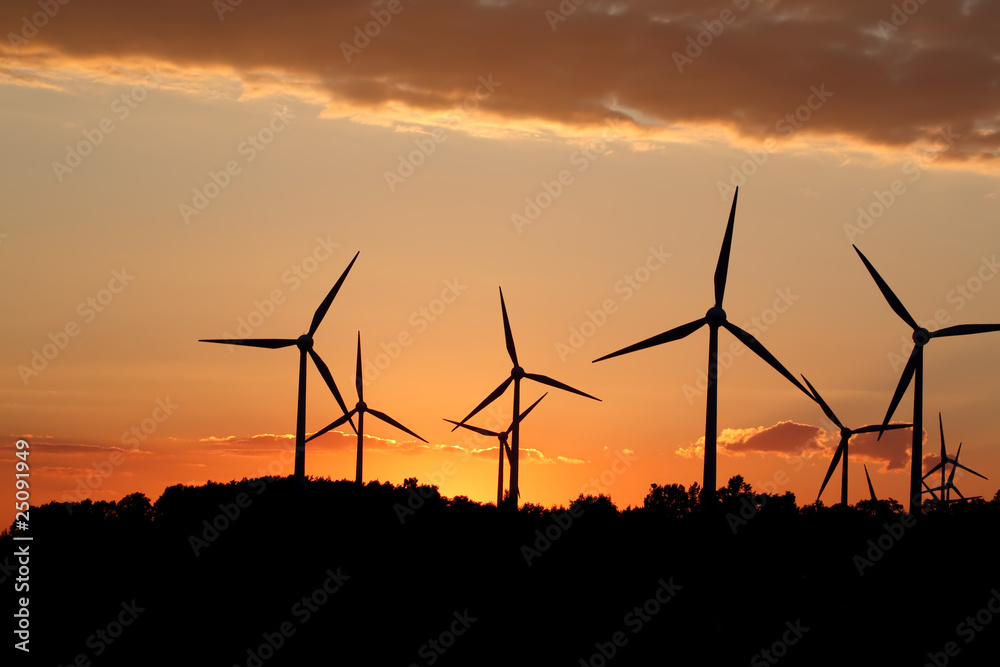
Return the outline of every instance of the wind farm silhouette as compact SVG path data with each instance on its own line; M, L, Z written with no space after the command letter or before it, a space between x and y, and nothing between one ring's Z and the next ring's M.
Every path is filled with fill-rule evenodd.
M345 403L327 366L313 348L313 337L325 317L347 276L357 259L360 250L355 255L344 271L315 312L307 333L295 339L203 339L199 341L213 343L275 349L297 346L300 353L299 363L295 443L294 476L297 483L302 484L305 480L305 451L306 381L307 357L311 358L344 413L348 412ZM351 421L352 429L356 429Z
M707 324L709 328L709 353L706 396L706 414L703 491L708 501L715 495L717 468L718 350L719 329L724 328L797 387L811 399L816 399L753 335L728 321L723 302L727 280L737 201L739 191L737 186L734 196L714 277L715 301L705 316L596 359L594 363L684 338Z
M510 443L511 451L509 488L519 490L519 443L520 383L524 378L588 398L599 401L600 399L544 375L526 372L519 363L501 287L500 296L506 348L513 366L508 377L476 407L451 430L454 431L476 414L502 395L513 382L514 388L511 439ZM512 492L512 507L517 508L517 494Z
M426 443L426 440L386 414L368 406L364 399L364 380L362 370L361 338L359 331L357 346L356 375L355 385L358 398L358 402L354 408L305 440L308 442L351 420L354 415L358 416L358 424L356 430L357 435L356 484L361 484L363 477L362 467L363 461L364 416L366 412L386 423L409 434Z
M911 472L909 490L910 513L917 513L921 512L923 479L921 472L923 428L922 418L923 412L923 348L933 338L946 337L1000 331L1000 324L974 324L956 325L933 331L920 326L904 307L902 303L871 263L857 247L853 246L891 308L913 331L912 338L914 346L902 374L883 421L883 430L885 430L911 380L914 384L913 431L911 451Z
M926 473L922 476L922 481L927 493L930 493L933 499L943 501L944 505L952 502L949 491L954 491L963 500L968 500L958 489L954 482L956 471L960 468L986 480L988 478L966 466L959 463L959 460L962 444L960 443L954 459L948 455L946 446L941 413L939 413L939 425L941 446L940 455L940 461ZM927 484L926 479L936 472L939 468L941 472L941 482L939 487L932 488ZM946 469L948 464L952 465L951 472L946 476ZM938 498L937 493L942 495Z
M910 424L873 425L865 426L855 429L845 427L822 397L804 375L803 379L811 392L814 398L828 418L840 429L840 441L836 449L829 468L826 474L817 497L821 497L839 462L843 457L843 463L841 489L841 505L848 506L848 449L850 438L857 434L876 432L906 428L910 428ZM865 469L872 500L876 499L866 467Z
M497 432L480 427L445 419L447 422L486 436L498 438L498 474L497 507L501 506L503 499L503 465L505 453L509 463L512 459L512 453L508 440L508 436L511 432L531 411L548 394L546 392L514 420L505 431ZM515 494L520 497L519 488Z

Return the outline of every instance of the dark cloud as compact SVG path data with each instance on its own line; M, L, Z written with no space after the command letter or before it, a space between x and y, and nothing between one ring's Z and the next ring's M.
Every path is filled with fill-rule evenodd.
M569 129L592 129L611 116L634 118L654 135L675 130L689 136L691 125L709 126L756 141L771 137L781 140L805 115L797 140L849 139L872 146L901 148L933 145L942 129L958 136L942 154L946 160L987 160L998 156L1000 93L996 29L1000 22L1000 3L988 1L873 3L863 0L823 3L813 1L687 0L669 3L640 0L626 3L589 0L562 17L557 0L401 0L390 15L384 3L335 3L307 0L280 3L244 2L220 17L212 1L194 0L154 3L94 0L64 4L25 44L1 40L7 57L0 60L0 76L20 85L36 85L37 68L63 63L84 63L109 71L132 58L154 59L182 69L233 73L250 89L282 88L326 102L328 115L377 116L401 121L454 108L473 94L484 79L501 82L480 107L501 121ZM18 34L40 7L35 0L14 0L0 6L2 32ZM367 25L374 38L357 37L358 52L343 51ZM821 105L815 93L833 93ZM373 23L372 9L387 25Z

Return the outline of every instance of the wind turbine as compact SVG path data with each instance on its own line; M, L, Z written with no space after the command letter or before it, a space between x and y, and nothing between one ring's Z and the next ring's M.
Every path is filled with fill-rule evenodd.
M922 477L922 481L928 492L936 499L935 491L941 491L942 499L945 503L950 502L950 490L954 490L961 498L965 498L953 483L956 470L960 468L980 477L985 480L988 478L958 462L962 444L960 444L954 459L948 456L944 437L941 413L939 413L939 424L941 439L941 461L937 464ZM924 480L939 469L941 470L941 487L931 489ZM952 469L946 481L946 467L948 463L952 464Z
M358 256L358 251L335 284L315 312L308 332L295 339L203 339L198 342L204 342L274 349L297 346L300 352L298 380L297 409L295 441L294 479L298 485L305 482L305 442L306 378L307 356L311 358L344 413L347 413L346 405L327 366L313 349L313 336L324 318Z
M514 384L511 441L510 480L509 485L511 489L519 489L519 421L518 417L520 409L520 384L523 379L528 379L533 381L599 401L597 398L544 375L528 373L519 364L501 287L500 292L506 347L513 365L509 376L457 425L451 430L453 431L502 395L510 384ZM516 496L512 506L516 511L517 503Z
M906 428L910 427L910 424L873 425L866 426L856 429L851 429L844 426L818 392L803 374L803 379L812 393L814 398L828 418L840 429L840 441L821 487L818 498L821 496L840 460L843 456L841 502L845 507L849 504L847 498L848 490L848 447L851 437L856 434L876 432ZM869 477L869 487L873 494Z
M358 424L356 430L358 440L357 445L356 478L356 484L362 484L363 434L364 436L364 416L366 412L386 423L407 433L426 443L426 440L387 415L370 407L365 403L363 395L363 382L360 331L358 337L356 371L356 389L358 397L358 401L355 408L345 414L305 440L308 442L349 421L354 415L358 415Z
M704 478L702 491L704 500L713 500L716 492L717 451L717 414L718 336L720 327L726 329L761 358L790 381L811 399L816 400L798 381L754 336L728 321L726 314L722 307L727 278L738 192L737 187L734 197L714 278L715 302L703 317L594 360L596 362L670 342L684 338L707 324L709 328L709 367L707 381Z
M512 453L508 441L508 436L513 428L523 420L530 412L547 394L546 392L520 415L517 420L512 422L508 428L502 432L496 432L487 429L453 421L454 420L444 419L448 422L486 436L497 437L499 441L498 470L497 508L500 508L503 498L503 465L505 451L510 464L512 457ZM514 490L519 498L519 489Z
M878 500L875 493L866 465L864 465L868 486L870 493L870 498L872 502L877 502Z
M922 422L923 392L923 348L933 338L963 335L996 331L1000 331L1000 324L976 324L956 325L935 331L919 326L874 267L857 247L853 246L892 309L913 331L912 337L914 347L905 366L883 422L883 427L887 425L908 386L915 375L914 388L913 431L911 454L910 501L910 513L917 513L921 512L922 482L921 470L923 429Z

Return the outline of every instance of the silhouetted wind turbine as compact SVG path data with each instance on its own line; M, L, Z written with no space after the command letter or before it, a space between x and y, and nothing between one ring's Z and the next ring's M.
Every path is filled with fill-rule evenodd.
M942 418L939 412L939 424L941 440L941 461L921 477L923 481L940 468L941 472L941 486L933 489L923 482L928 491L936 499L935 491L940 491L942 495L942 500L946 503L950 502L949 490L954 490L961 498L965 498L953 483L956 470L960 468L980 477L985 480L988 478L958 462L962 444L960 444L954 459L948 456L946 448ZM946 467L950 462L952 469L946 481L945 475Z
M821 496L842 456L843 459L841 502L845 507L849 504L847 499L848 489L848 445L852 436L856 434L879 432L883 430L891 430L911 427L911 424L892 424L884 427L880 424L866 426L856 429L851 429L844 426L818 392L803 374L803 379L812 393L814 398L828 418L840 429L840 441L824 480L817 498ZM871 486L869 478L869 488Z
M910 513L917 513L921 512L922 482L922 441L923 435L922 418L923 396L923 347L933 338L963 335L996 331L1000 331L1000 324L957 325L934 331L919 326L874 267L857 247L853 246L892 309L913 331L912 337L914 347L905 366L883 422L883 426L887 425L910 382L915 377L914 386L913 433L911 453L910 502Z
M502 395L510 384L514 384L511 441L510 446L512 451L510 479L510 489L518 489L519 469L519 437L520 385L522 379L529 379L556 388L599 401L597 398L544 375L527 373L519 364L501 287L500 294L506 346L513 365L509 376L458 424L462 425L481 410ZM513 509L517 508L516 494L514 494ZM457 424L452 431L458 428Z
M356 389L358 397L358 401L355 408L345 414L305 440L308 442L349 421L356 413L359 421L356 429L358 441L357 446L356 477L356 484L362 484L363 437L364 433L364 416L366 412L386 423L409 434L426 443L426 440L387 415L370 407L364 402L361 348L360 331L358 337L356 371Z
M875 493L866 465L864 465L868 487L870 492L870 498L872 502L877 502L878 500Z
M510 463L512 455L508 441L508 435L515 426L515 424L519 424L530 412L547 394L546 392L522 413L520 415L517 420L512 422L508 428L502 432L496 432L487 429L453 421L454 420L444 419L448 422L486 436L497 437L499 441L498 472L497 507L500 508L503 498L503 464L505 452ZM517 496L519 497L519 489L516 489Z
M734 197L715 274L715 304L703 317L594 360L595 364L600 361L684 338L707 324L709 328L709 367L707 381L704 477L702 492L705 500L713 500L716 492L717 451L717 415L718 335L720 326L726 329L761 358L790 381L811 399L816 400L798 381L754 336L728 321L726 314L722 307L727 278L738 192L737 187Z
M358 252L315 312L308 332L295 339L203 339L198 342L204 342L274 349L297 346L300 351L295 442L294 479L299 485L305 481L305 442L306 378L307 356L311 358L344 413L347 413L346 405L327 366L313 349L313 336L324 318L358 256ZM352 430L355 425L351 422Z

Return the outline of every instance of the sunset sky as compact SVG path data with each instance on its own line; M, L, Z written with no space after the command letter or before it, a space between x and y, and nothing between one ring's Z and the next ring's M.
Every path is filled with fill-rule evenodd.
M793 373L806 375L848 427L881 422L911 346L909 328L892 312L851 246L861 248L916 319L927 327L1000 322L1000 44L1000 2L878 2L403 0L356 3L183 0L169 3L7 1L0 8L0 166L5 214L0 227L6 372L2 378L3 492L13 494L14 441L30 440L32 501L114 499L138 490L155 499L166 486L291 473L298 353L206 345L200 338L296 338L357 251L360 255L314 339L352 407L356 337L362 335L367 401L426 438L428 445L368 418L364 479L437 483L442 493L493 502L496 486L496 441L450 429L509 374L498 291L502 287L521 364L603 399L601 403L553 390L522 425L521 502L564 504L581 493L608 493L620 507L640 504L650 484L701 482L708 336L704 329L678 342L595 364L591 360L704 315L713 302L713 276L735 185L740 187L725 307L731 321L751 331ZM758 490L794 492L800 505L814 501L839 435L816 405L750 352L721 361L719 485L739 473ZM1000 383L1000 332L932 341L925 352L926 469L938 461L937 414L942 413L950 454L963 442L961 462L991 478L955 475L963 494L992 497L1000 484L1000 432L995 422ZM867 498L863 462L879 495L906 499L910 433L904 430L852 441L850 500ZM307 445L307 475L354 478L355 437L344 428ZM318 372L309 367L307 431L315 432L340 415ZM500 430L510 422L510 392L472 422ZM547 389L525 382L522 407ZM911 419L912 387L895 416ZM830 505L840 497L837 477L822 497ZM722 352L736 340L722 331Z

